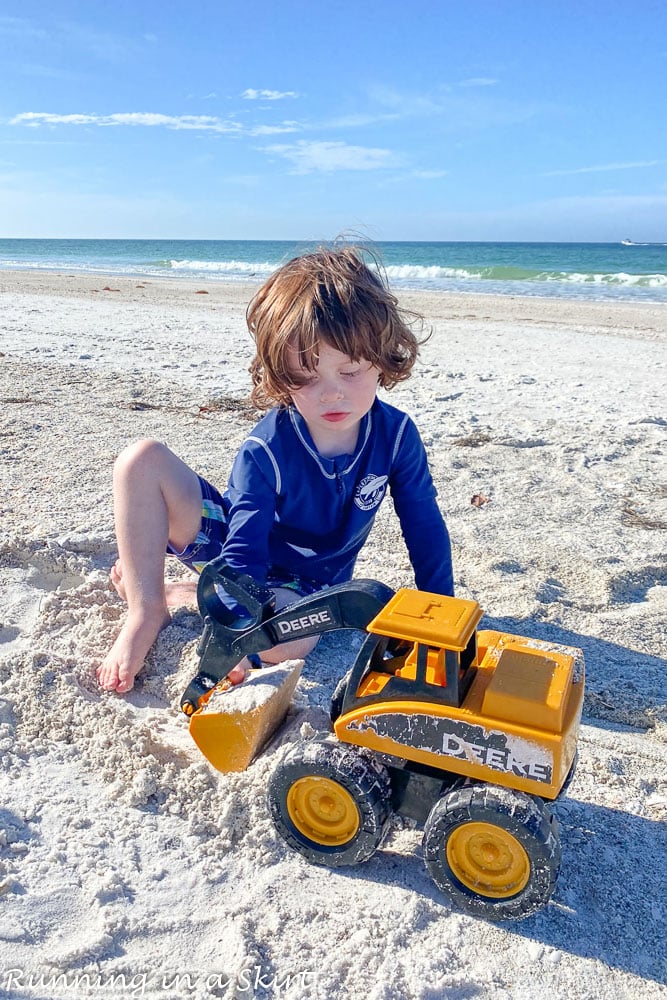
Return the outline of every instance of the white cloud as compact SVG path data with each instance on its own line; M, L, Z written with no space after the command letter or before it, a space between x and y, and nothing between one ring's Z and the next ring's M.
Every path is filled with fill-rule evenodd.
M191 129L234 130L238 127L234 123L224 122L214 116L171 116L158 113L136 113L120 113L109 115L108 120L99 122L99 124L139 126L153 127L160 126L176 129Z
M8 16L0 16L0 33L30 38L47 39L49 35L47 30L43 28L36 28L32 22L23 18Z
M288 98L295 98L299 96L297 92L291 91L282 91L263 89L258 89L248 88L240 95L243 99L250 100L266 100L273 101Z
M463 131L477 130L518 124L553 111L553 105L536 101L532 98L520 101L506 99L492 90L490 78L477 78L476 82L468 81L468 87L459 86L458 91L443 85L431 92L405 93L389 87L372 87L369 91L369 98L373 105L404 120L427 118L440 129L446 128L459 134Z
M362 112L351 114L343 115L319 122L319 128L334 129L357 128L396 120L401 116L396 113L367 113Z
M270 125L245 126L233 120L225 120L214 116L202 115L197 116L189 115L172 116L159 113L141 112L116 113L108 115L84 114L71 114L65 115L37 112L24 112L10 119L9 125L20 125L35 128L42 126L90 126L105 127L120 126L143 127L161 127L173 130L189 130L255 136L293 133L301 130L300 122L288 120Z
M93 115L74 114L66 115L57 115L46 113L25 112L16 116L9 121L9 125L18 125L37 126L45 124L57 124L78 125L95 124L98 118Z
M660 165L665 161L655 160L650 161L643 161L615 163L568 169L562 169L550 171L543 174L543 176L563 176L602 172L632 169L652 167Z
M446 176L450 172L440 169L415 169L412 173L413 176L419 179L437 179Z
M459 85L462 87L485 87L498 85L498 80L494 78L480 77L474 77L476 78L471 78L461 81Z
M224 120L213 116L175 116L146 112L115 113L110 115L78 114L63 115L37 112L24 112L10 119L9 125L23 125L33 127L63 125L81 126L88 125L103 127L120 126L164 127L176 130L199 130L226 133L239 133L244 130L237 122Z
M250 127L246 130L249 134L254 136L280 134L297 132L302 130L302 126L297 121L286 121L273 125L263 125Z
M390 113L395 117L401 118L437 114L441 113L443 96L446 91L440 92L435 96L428 94L405 94L392 87L383 85L375 85L369 89L369 95L373 103L385 109L390 109Z
M302 174L318 171L328 173L345 170L364 171L381 169L397 165L397 159L391 151L386 149L349 145L341 141L334 142L301 140L292 145L276 144L265 147L266 151L283 157L293 163L294 167L293 173Z

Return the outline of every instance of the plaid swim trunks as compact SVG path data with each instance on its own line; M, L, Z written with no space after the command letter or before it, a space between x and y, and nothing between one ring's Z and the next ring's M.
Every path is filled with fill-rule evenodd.
M198 574L208 562L220 555L227 536L228 523L224 500L218 490L202 477L198 476L202 493L202 512L200 528L195 540L179 553L171 545L167 544L167 553L174 556L181 562Z
M179 553L168 543L166 551L199 575L206 564L220 555L228 534L228 508L224 498L217 489L202 477L198 476L202 493L202 512L200 528L195 540ZM280 571L269 570L266 583L270 589L289 589L302 596L310 595L326 587L328 585Z

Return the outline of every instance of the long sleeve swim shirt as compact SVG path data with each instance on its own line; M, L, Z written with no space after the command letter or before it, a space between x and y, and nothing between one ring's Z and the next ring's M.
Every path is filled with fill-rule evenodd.
M351 580L356 558L368 536L379 507L388 491L391 495L411 561L418 589L446 595L453 595L453 575L449 534L439 509L423 442L410 416L378 399L361 421L355 453L332 458L319 455L303 418L293 407L272 409L258 422L237 453L225 497L229 522L222 554L228 563L264 583L268 576L296 576L323 587Z

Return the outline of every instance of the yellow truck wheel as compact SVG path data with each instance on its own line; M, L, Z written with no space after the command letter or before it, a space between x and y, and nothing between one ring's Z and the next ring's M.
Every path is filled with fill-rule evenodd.
M351 748L326 740L313 740L297 744L290 749L271 775L268 791L268 805L276 829L285 842L310 862L333 867L356 864L367 860L378 848L384 837L391 812L391 785L386 769L370 756Z
M535 912L547 903L553 891L560 867L561 851L556 822L548 806L542 800L522 792L490 785L476 784L456 789L440 798L426 820L423 842L424 859L431 877L457 908L473 915L493 920L518 919Z

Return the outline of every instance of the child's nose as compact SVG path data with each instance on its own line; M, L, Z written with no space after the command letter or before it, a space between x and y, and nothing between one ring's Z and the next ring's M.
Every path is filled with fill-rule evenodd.
M322 384L320 397L322 402L329 402L333 400L342 398L344 394L342 390L342 386L336 381L333 380Z

